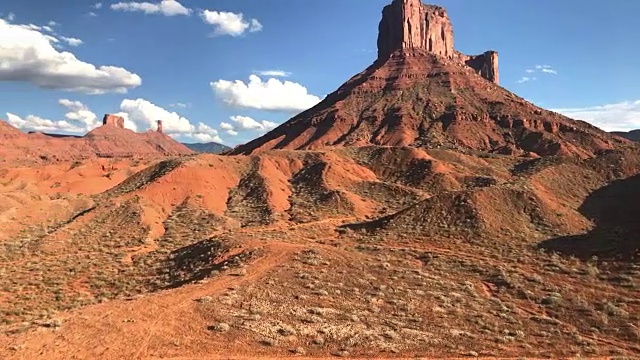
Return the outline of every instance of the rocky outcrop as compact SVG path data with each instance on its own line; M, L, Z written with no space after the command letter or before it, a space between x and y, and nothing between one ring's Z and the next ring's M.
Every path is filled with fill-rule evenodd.
M454 43L452 26L449 18L444 8L437 6L422 4L420 0L394 0L392 4L387 6L383 10L383 15L379 25L378 46L378 59L384 60L398 50L424 49L432 53L445 57L452 58L454 54Z
M162 133L163 133L163 125L162 120L157 120L157 132Z
M483 54L475 56L464 55L454 49L453 27L445 9L439 6L422 4L421 0L395 0L383 9L382 18L379 24L378 45L378 61L384 61L397 52L401 52L405 55L414 53L417 49L419 54L425 51L442 57L456 61L471 68L485 79L495 83L499 83L498 63L498 53L494 51L488 51Z
M114 126L118 128L124 128L124 118L120 116L110 114L106 114L103 119L103 126L106 125Z
M482 77L499 85L498 57L498 53L495 51L488 51L480 55L471 56L458 53L459 60L477 72Z

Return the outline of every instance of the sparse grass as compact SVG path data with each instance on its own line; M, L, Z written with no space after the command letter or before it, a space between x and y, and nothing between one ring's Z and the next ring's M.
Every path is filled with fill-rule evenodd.
M638 293L640 266L611 260L567 256L537 248L536 244L554 231L541 215L541 206L525 209L518 221L531 225L519 232L507 227L501 231L486 231L492 211L478 215L476 195L485 190L506 189L513 201L493 211L512 213L519 199L531 204L528 191L514 191L528 184L527 176L551 170L555 163L539 161L519 165L517 169L500 155L482 160L498 162L496 173L515 173L507 182L485 168L461 171L462 163L451 167L451 178L459 183L455 189L445 187L446 177L430 176L429 169L436 161L415 163L415 180L421 184L410 186L391 171L375 168L381 181L364 181L339 188L327 180L329 163L310 152L305 170L290 175L289 223L277 224L280 214L272 213L265 197L269 194L264 175L256 176L256 166L241 176L243 182L230 190L225 217L196 206L210 198L199 194L178 204L162 205L171 214L163 221L164 235L152 240L143 221L144 212L137 192L183 163L168 162L137 173L108 192L94 197L97 205L72 214L72 221L52 222L30 228L0 244L0 329L9 333L23 332L34 326L53 328L66 325L58 322L59 312L113 299L135 299L137 295L225 278L231 285L205 295L203 291L185 303L204 320L201 330L214 340L242 339L264 352L371 358L378 356L487 356L568 357L598 354L637 355L639 308ZM329 223L304 223L353 214L355 194L372 204L371 218L405 210L428 193L439 202L399 225L373 229L361 229L347 226L336 229ZM263 257L262 246L271 249L270 256L283 247L295 254L259 275L251 261ZM384 154L385 149L359 150L359 162L374 167L374 154ZM578 215L563 210L563 219ZM452 155L443 150L432 157ZM231 227L237 220L245 228ZM130 322L137 320L126 318L117 321Z

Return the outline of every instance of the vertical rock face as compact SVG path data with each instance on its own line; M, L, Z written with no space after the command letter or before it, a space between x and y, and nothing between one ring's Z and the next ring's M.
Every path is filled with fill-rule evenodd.
M471 56L460 54L460 59L468 66L475 70L478 74L487 79L497 84L499 83L498 58L498 53L494 51L488 51L480 55L475 56Z
M437 6L424 4L419 0L395 0L384 8L379 26L378 42L378 59L383 61L389 58L394 52L401 51L408 55L414 50L421 50L459 62L470 67L487 80L498 83L499 79L498 68L498 53L494 51L489 51L477 56L468 56L454 50L454 40L452 24L444 8Z
M119 116L108 114L106 114L103 119L103 126L107 125L114 126L118 128L124 128L124 118L123 118Z
M157 120L157 132L162 133L163 131L163 125L162 120Z
M421 0L395 0L383 9L383 16L379 26L378 45L378 59L386 59L395 51L402 50L423 49L441 56L450 58L454 56L453 32L451 22L443 7L422 4Z

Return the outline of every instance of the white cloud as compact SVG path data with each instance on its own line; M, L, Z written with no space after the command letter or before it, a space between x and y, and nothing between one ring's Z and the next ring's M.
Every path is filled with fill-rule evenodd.
M550 65L537 65L533 68L524 70L526 73L531 74L538 72L549 74L557 75L559 73Z
M247 130L268 131L273 129L279 125L276 123L264 120L259 122L249 117L243 116L233 116L229 118L235 123L234 130Z
M189 120L179 115L175 112L170 112L144 99L139 98L137 99L126 99L121 102L120 110L129 115L129 119L135 123L139 128L148 129L154 129L158 120L163 120L163 130L167 133L184 133L191 132L193 128Z
M59 26L60 24L52 20L48 22L48 25L51 27Z
M15 14L11 12L7 15L6 20L10 22L15 20Z
M213 36L225 35L238 36L243 35L246 31L253 32L261 31L263 27L257 19L245 20L243 13L223 12L205 10L200 12L200 16L204 22L214 26Z
M222 142L219 136L218 131L203 123L193 124L187 119L174 112L170 112L144 99L139 98L137 99L126 99L122 101L120 106L121 114L125 119L131 121L138 129L155 129L158 120L163 120L163 131L168 134L174 136L182 136L197 139L200 141L211 141Z
M86 127L86 131L89 131L96 127L100 125L100 123L96 114L90 111L89 108L82 103L78 101L73 101L66 99L59 99L58 103L64 107L69 111L65 114L65 118L72 121L77 121L83 123Z
M89 108L79 101L73 101L66 99L59 99L58 103L66 109L65 120L50 120L34 115L29 115L24 118L11 113L7 113L7 121L12 125L25 131L58 132L62 131L67 132L83 134L99 126L100 122L95 114L89 110Z
M220 127L224 130L233 130L234 128L232 124L224 122L221 122Z
M93 6L92 4L92 8L97 9L101 9L103 5L101 2L99 2L95 3Z
M640 100L628 101L612 104L588 107L580 108L575 108L553 109L552 110L574 119L583 120L601 128L606 131L626 131L640 129Z
M75 47L83 44L83 41L79 39L70 37L61 36L60 39L66 42L71 46Z
M29 115L25 118L21 118L20 116L10 113L6 113L7 117L7 122L13 126L25 131L54 132L63 131L75 133L80 133L84 132L84 128L70 123L64 120L56 121L46 119L33 115Z
M220 123L220 128L228 134L232 136L236 136L241 131L257 131L261 133L265 133L273 129L279 125L273 122L264 120L262 121L257 121L252 118L245 116L231 116L230 119L233 123L223 122Z
M186 108L190 106L189 105L184 103L179 102L177 103L169 104L170 107L182 108Z
M220 80L210 83L215 95L224 101L228 105L238 107L272 111L287 111L289 112L305 110L317 104L321 99L315 95L309 94L306 88L298 83L287 81L282 81L272 78L264 82L256 75L250 75L248 84L238 80L234 81Z
M523 77L521 78L516 82L520 83L524 83L537 79L535 78L527 77Z
M117 10L129 12L133 12L138 11L143 12L146 14L161 14L167 16L186 15L190 15L192 10L185 7L176 0L162 0L161 2L156 4L147 2L120 2L109 6L113 10Z
M97 17L98 15L94 12L88 12L87 15L91 17Z
M255 73L258 75L263 76L282 77L287 77L291 75L291 74L292 73L281 70L267 70L263 71L259 71Z
M29 82L41 88L82 92L90 94L98 94L110 92L126 93L128 89L141 85L141 78L136 74L130 72L124 68L112 66L96 66L77 59L72 53L65 51L60 52L52 45L59 41L52 36L44 34L36 29L36 25L14 25L0 19L0 81L20 81Z

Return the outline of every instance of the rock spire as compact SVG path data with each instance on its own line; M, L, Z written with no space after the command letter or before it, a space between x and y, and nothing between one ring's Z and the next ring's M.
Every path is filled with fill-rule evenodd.
M383 61L391 57L394 53L401 52L409 56L417 50L421 53L426 52L456 61L473 69L484 78L495 83L499 83L498 60L498 53L494 51L488 51L483 54L475 56L464 55L454 49L454 43L453 28L449 16L443 7L423 4L420 0L395 0L383 9L382 18L379 24L378 44L378 59Z

